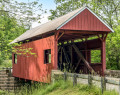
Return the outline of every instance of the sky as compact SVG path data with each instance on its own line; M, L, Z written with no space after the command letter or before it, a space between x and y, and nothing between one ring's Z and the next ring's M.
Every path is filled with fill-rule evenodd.
M42 7L44 10L47 9L47 13L43 14L42 17L44 18L41 19L41 23L34 22L32 25L32 29L33 28L37 26L47 22L48 20L48 16L50 16L50 14L49 10L51 9L55 9L56 7L56 3L55 5L54 0L39 0L39 3L42 4ZM18 0L16 1L21 2L28 2L28 0ZM30 1L35 1L33 0L29 0Z

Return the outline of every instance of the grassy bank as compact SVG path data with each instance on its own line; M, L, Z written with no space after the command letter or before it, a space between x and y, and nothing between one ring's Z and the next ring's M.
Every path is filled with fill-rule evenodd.
M54 84L49 85L45 87L40 90L38 90L34 93L31 95L102 95L101 90L101 89L94 86L88 87L90 86L86 85L79 84L75 86L73 86L71 82L68 82L60 81L58 82L57 82ZM105 91L103 95L117 95L119 94L114 91Z
M27 85L23 86L21 90L15 94L13 93L9 93L8 95L14 95L18 94L16 95L102 95L101 90L101 89L94 86L88 87L90 86L86 85L79 84L75 86L73 86L71 82L68 82L60 81L58 82L57 82L53 84L35 84L31 86ZM118 95L118 93L114 91L106 91L102 94L105 95ZM7 95L7 94L8 93L4 94L2 95ZM6 92L1 92L3 93L4 93ZM1 95L3 94L0 93L0 94Z

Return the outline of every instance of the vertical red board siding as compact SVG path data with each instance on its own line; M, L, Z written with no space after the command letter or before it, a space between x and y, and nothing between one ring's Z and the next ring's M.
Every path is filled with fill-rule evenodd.
M107 27L94 15L87 9L86 9L83 11L71 20L59 29L73 30L79 30L94 31L112 31Z
M34 48L32 50L33 53L36 53L37 56L35 57L34 55L30 55L30 57L28 57L24 55L18 55L17 64L14 64L13 62L13 75L14 77L18 77L21 78L35 81L46 82L46 83L50 82L50 78L51 70L53 69L57 69L57 41L55 40L55 36L52 36L45 38L30 42L23 44L22 47L30 48ZM44 50L46 50L47 49L51 49L51 63L49 64L44 64ZM14 63L14 58L12 59L13 61Z

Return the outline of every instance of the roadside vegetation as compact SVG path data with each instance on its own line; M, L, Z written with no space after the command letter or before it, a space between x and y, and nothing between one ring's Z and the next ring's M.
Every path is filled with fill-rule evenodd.
M12 67L12 47L9 43L19 36L27 30L31 28L32 23L37 21L40 22L41 16L45 11L43 10L42 5L43 4L39 4L38 0L33 0L33 2L26 2L28 3L22 2L17 2L17 0L0 0L0 50L0 67ZM120 20L120 16L119 18L120 12L120 1L118 0L54 0L56 4L56 9L54 10L50 10L51 14L51 16L49 16L49 20L55 19L55 18L63 15L73 10L84 6L87 5L98 15L106 22L107 22L109 26L113 28L115 32L108 35L106 42L106 55L107 69L109 69L120 70ZM0 90L0 95L102 95L101 90L101 89L94 86L90 87L86 85L79 84L75 86L73 86L71 82L65 82L61 80L61 81L56 82L53 84L41 84L43 83L28 85L27 83L25 86L21 87L21 90L17 90L16 92L9 92ZM106 91L102 94L105 95L117 95L119 94L114 91ZM91 57L95 58L91 61L96 61L97 63L99 59L97 58L96 57L98 53L99 52L93 52L93 56Z
M7 67L12 66L12 61L10 66L10 62L5 60L11 60L12 58L12 46L8 44L27 30L29 30L31 27L32 23L38 21L39 23L42 17L40 16L46 12L42 7L42 4L39 3L39 0L35 0L26 2L19 2L16 0L0 0L0 43L0 67ZM54 0L56 4L56 8L53 10L49 10L51 14L48 19L51 20L55 19L55 18L63 15L71 11L84 6L88 6L89 7L99 16L112 28L113 28L115 32L108 35L106 42L106 57L107 69L111 69L118 70L120 69L120 52L119 46L120 48L120 17L119 19L120 12L119 7L120 9L120 1L118 0ZM98 52L96 52L91 54L93 54L92 58L93 57L92 61L98 62L100 58L96 58Z
M59 80L61 81L58 81L53 84L34 84L30 86L31 85L26 84L26 85L22 87L20 91L16 91L16 93L10 93L8 94L8 92L0 91L0 95L113 95L118 95L118 93L114 91L104 91L104 93L103 94L101 93L101 89L96 87L97 86L91 86L80 84L79 84L75 86L73 86L72 82L69 81L65 82L63 80Z

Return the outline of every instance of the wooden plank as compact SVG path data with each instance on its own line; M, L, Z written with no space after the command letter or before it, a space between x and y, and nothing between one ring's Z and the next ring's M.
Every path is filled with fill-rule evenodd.
M64 72L64 80L67 81L67 74L68 73Z
M66 60L68 64L70 64L70 60L66 51L63 45L63 52Z
M114 80L106 79L106 82L110 84L120 85L118 84L120 83Z
M73 49L71 45L70 46L70 55L71 59L70 68L72 72L73 70Z
M104 42L106 39L108 34L109 33L105 34L104 38Z
M88 75L88 85L91 86L92 84L92 76L90 75Z
M69 37L61 37L63 38L59 40L59 42L63 42L73 40L83 39L79 37L76 37L72 36L74 37L71 36Z
M72 49L73 51L71 44L68 48L68 52L70 56L70 72L73 72L73 53ZM69 43L70 42L66 43L69 44Z
M95 72L92 68L88 62L87 60L86 62L86 60L82 54L79 50L79 48L76 48L78 47L74 44L72 45L78 55L82 60L85 64L88 69L91 73L95 73Z
M100 36L100 34L97 35L100 40L103 41L103 40Z
M62 46L61 48L61 52L60 63L60 69L62 70L61 66L63 62L62 57L63 54L62 53L63 49L62 51Z
M58 40L64 35L64 31L57 39Z
M68 73L67 71L67 75L70 77L73 77L74 74L72 73Z
M106 81L105 77L101 77L101 89L102 95L103 93L106 89Z
M80 31L76 30L67 30L66 29L65 34L75 33L73 34L77 33L82 34L104 34L109 32L103 31L105 32L101 31L82 31L78 30Z
M77 74L78 79L79 78L88 79L88 75L82 74Z
M77 34L72 33L68 34L65 34L65 35L77 37L84 38L88 38L90 36L84 36L81 34Z
M77 77L76 73L74 73L73 78L73 86L77 85Z
M58 38L60 31L56 31L55 34L55 39L58 40Z
M76 68L75 66L74 73L76 71L80 63L81 59L81 57L78 62Z
M120 79L119 81L119 95L120 95Z
M60 51L61 47L60 45L58 48L58 53Z
M98 76L92 76L93 80L97 81L101 81L101 78Z

